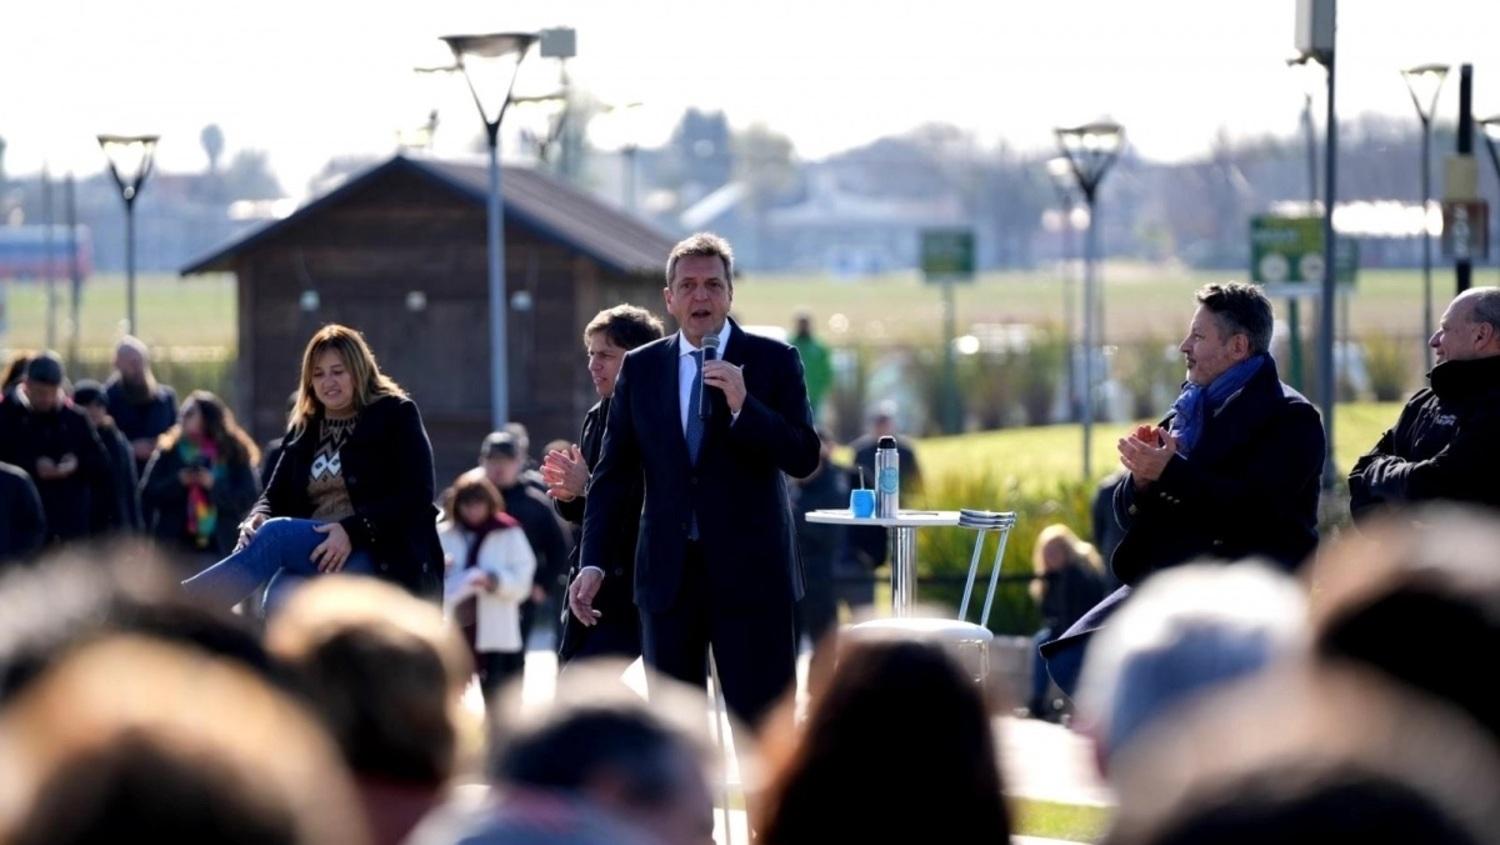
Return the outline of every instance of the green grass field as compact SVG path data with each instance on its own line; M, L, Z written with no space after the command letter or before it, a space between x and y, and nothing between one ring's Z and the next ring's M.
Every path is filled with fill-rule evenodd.
M979 471L991 472L999 478L1017 477L1024 485L1045 489L1058 479L1076 479L1082 471L1081 426L1074 424L1007 429L917 440L917 455L926 479L960 476L968 477ZM1356 459L1374 445L1384 431L1395 423L1401 404L1367 402L1338 405L1335 421L1336 461L1340 472L1346 473ZM1116 441L1133 426L1128 423L1097 423L1092 434L1094 471L1100 477L1118 468Z
M922 284L913 272L849 281L814 275L746 275L737 287L736 314L743 322L786 326L797 307L810 307L832 343L931 340L941 329L941 297L938 288ZM166 273L140 276L138 307L141 334L154 346L232 346L235 342L235 289L232 275L219 274L182 279ZM1142 336L1174 337L1182 332L1191 314L1191 292L1201 284L1244 274L1194 271L1187 268L1111 262L1103 270L1107 338L1114 342ZM1056 271L986 273L956 291L957 324L962 332L975 323L1062 323L1063 287ZM1422 332L1420 273L1403 270L1363 270L1349 310L1356 335L1375 332L1417 340ZM82 313L82 346L107 347L116 339L125 310L123 278L117 275L100 275L86 282ZM45 336L45 296L39 284L11 282L8 286L9 332L0 337L0 347L29 348L41 345ZM1440 272L1435 280L1435 313L1440 314L1453 285L1448 275ZM67 283L59 283L59 346L65 343L68 311ZM1481 267L1476 283L1491 283L1492 270ZM1304 332L1311 331L1311 307L1304 307Z

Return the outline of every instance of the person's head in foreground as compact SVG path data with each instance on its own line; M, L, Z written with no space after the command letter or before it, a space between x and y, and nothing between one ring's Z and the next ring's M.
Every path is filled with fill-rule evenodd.
M244 669L205 654L142 638L124 637L82 647L43 675L0 714L0 841L15 845L78 845L107 842L132 843L202 842L253 845L357 845L367 840L352 788L331 742L298 705Z
M815 702L795 739L779 751L767 751L769 779L758 829L761 841L773 845L828 842L1006 842L1010 834L1009 815L1002 794L996 746L981 689L937 646L918 642L916 641L851 642L844 648L825 693ZM877 803L885 795L900 805L884 813Z
M1115 780L1118 808L1105 845L1318 845L1373 842L1475 845L1500 842L1500 765L1481 731L1459 712L1364 676L1324 668L1272 673L1211 695L1149 741L1133 745L1121 755Z
M196 604L184 596L169 564L147 550L121 542L99 548L77 545L56 552L31 567L9 569L0 579L0 705L21 692L34 680L73 651L96 640L116 634L132 634L163 640L235 662L252 672L271 678L276 673L257 636L240 617Z
M1112 758L1138 738L1150 739L1153 726L1170 725L1177 709L1222 684L1259 672L1284 657L1300 653L1304 643L1306 604L1299 584L1276 570L1252 562L1231 565L1193 564L1166 570L1148 579L1094 639L1086 659L1077 696L1080 727L1094 738L1102 770L1110 771Z
M487 823L485 830L493 837L503 831L520 832L537 813L557 815L585 841L652 842L661 845L707 845L712 842L713 810L706 777L705 715L707 703L703 696L663 678L652 677L649 703L622 683L623 662L604 660L574 664L559 678L556 699L544 708L533 708L496 726L489 776L501 798L500 824ZM505 707L499 713L521 713L521 707ZM519 695L518 684L512 684L506 694ZM478 842L511 840L479 837Z
M1314 652L1319 660L1363 666L1461 708L1500 739L1500 687L1484 668L1485 656L1500 653L1500 531L1491 512L1451 508L1431 508L1345 534L1329 552L1322 554L1312 570Z

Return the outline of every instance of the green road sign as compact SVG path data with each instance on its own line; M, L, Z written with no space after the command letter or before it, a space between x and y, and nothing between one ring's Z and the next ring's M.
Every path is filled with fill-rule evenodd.
M1324 271L1323 221L1321 217L1288 217L1262 215L1253 217L1250 222L1251 258L1251 281L1267 285L1321 283ZM1340 285L1354 285L1358 264L1358 242L1350 238L1339 238L1336 243L1335 278Z
M928 282L949 281L972 281L975 273L975 239L972 229L930 229L921 231L921 258L924 277Z

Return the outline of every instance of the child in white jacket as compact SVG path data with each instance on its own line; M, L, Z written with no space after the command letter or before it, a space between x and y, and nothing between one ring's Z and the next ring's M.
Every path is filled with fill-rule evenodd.
M502 500L494 485L478 474L462 476L446 495L446 518L438 531L447 566L444 595L444 610L460 627L472 649L487 707L493 706L493 696L506 680L519 675L524 666L525 645L520 626L519 605L530 595L536 559L518 522L504 513Z

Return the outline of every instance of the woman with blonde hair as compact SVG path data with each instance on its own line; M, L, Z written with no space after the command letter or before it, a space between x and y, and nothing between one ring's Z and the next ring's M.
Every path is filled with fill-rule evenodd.
M244 600L265 583L267 613L275 610L296 584L322 573L339 572L374 575L420 595L436 598L441 588L443 553L437 535L432 448L417 408L396 383L381 372L363 336L350 328L330 323L315 333L304 351L299 388L280 459L263 494L241 526L236 552L184 583L190 594L229 606Z
M1039 534L1033 547L1033 578L1029 592L1038 607L1044 623L1033 639L1036 648L1065 631L1086 612L1103 599L1107 592L1103 563L1097 550L1090 544L1082 540L1066 525L1057 523L1045 527ZM1047 696L1050 678L1044 661L1038 656L1034 659L1031 697L1026 708L1034 718L1048 718L1054 713Z

